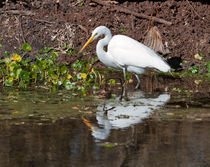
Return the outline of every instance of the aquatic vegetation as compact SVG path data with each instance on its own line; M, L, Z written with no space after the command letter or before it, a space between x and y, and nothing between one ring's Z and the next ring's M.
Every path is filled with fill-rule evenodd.
M103 77L97 70L92 67L93 64L96 59L93 57L89 63L86 59L77 60L71 64L63 64L58 62L57 60L59 56L59 51L54 49L50 47L46 47L40 50L39 55L35 57L35 61L29 58L26 58L27 53L29 53L32 49L31 45L27 44L23 44L20 50L23 54L14 53L5 58L0 60L0 83L5 86L9 86L9 87L13 86L21 88L27 88L31 86L41 86L46 88L55 90L63 87L63 88L77 92L79 92L84 95L88 92L89 88L95 87L93 89L98 89L100 84L103 82ZM71 49L69 49L67 55L71 56L74 51Z
M190 62L186 61L182 61L184 62L180 63L181 66L187 70L183 73L184 76L193 74L197 75L201 75L202 74L207 75L205 74L209 75L210 71L210 61L205 61L201 63L196 63L190 64ZM202 61L206 56L205 54L201 53L199 54L197 54L193 57L198 61Z

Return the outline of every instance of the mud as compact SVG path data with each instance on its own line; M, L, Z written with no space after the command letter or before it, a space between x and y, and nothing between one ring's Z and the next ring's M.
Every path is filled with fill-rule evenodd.
M45 46L53 46L57 48L61 48L67 40L71 46L77 50L79 50L89 36L91 31L96 27L100 25L104 25L110 28L113 34L125 34L142 42L149 27L157 26L163 38L163 43L167 46L171 53L165 56L168 60L173 57L178 58L170 64L178 64L184 60L190 61L190 65L203 63L193 58L196 53L203 53L208 56L202 60L205 61L209 60L210 46L209 48L210 40L208 28L209 26L210 7L207 1L176 1L172 0L160 1L105 1L107 5L101 5L88 0L84 1L63 0L58 2L45 0L43 1L36 0L26 1L21 1L11 0L7 2L3 1L0 6L0 22L1 26L0 37L4 40L0 42L3 46L1 50L1 57L5 50L12 52L20 47L22 43L26 42L32 45L35 51L31 53L31 57L35 55L34 52ZM133 11L150 16L153 12L153 17L157 17L173 23L169 27L169 25L156 22L151 22L151 20L136 17L126 13L114 11L112 8L116 7L117 5L119 8L124 7ZM88 56L95 55L95 45L93 45L88 48ZM63 56L64 60L67 57Z

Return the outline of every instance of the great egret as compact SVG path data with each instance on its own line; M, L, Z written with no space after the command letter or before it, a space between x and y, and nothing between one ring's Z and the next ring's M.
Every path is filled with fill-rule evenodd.
M99 59L102 63L109 67L117 69L121 69L123 70L124 80L126 80L125 75L127 71L135 73L136 77L138 81L136 88L140 85L140 80L137 74L141 74L145 72L144 68L153 68L159 70L163 72L167 72L170 71L170 66L154 51L148 47L137 41L127 36L123 35L116 35L112 37L112 35L110 31L107 27L103 26L98 26L100 27L95 28L90 38L89 39L82 48L81 51L83 51L88 45L90 43L97 38L102 35L106 35L103 39L99 40L96 47L96 52ZM107 50L107 52L104 51L104 46L105 46L108 45ZM124 92L126 92L125 89L124 87Z

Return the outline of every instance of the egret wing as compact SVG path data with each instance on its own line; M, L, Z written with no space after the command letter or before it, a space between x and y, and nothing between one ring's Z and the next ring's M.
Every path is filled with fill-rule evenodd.
M119 65L123 67L124 66L132 66L146 68L146 67L151 68L155 68L162 71L168 71L170 68L166 62L156 53L151 49L137 41L129 37L122 35L115 35L111 40L109 43L108 48L108 52Z

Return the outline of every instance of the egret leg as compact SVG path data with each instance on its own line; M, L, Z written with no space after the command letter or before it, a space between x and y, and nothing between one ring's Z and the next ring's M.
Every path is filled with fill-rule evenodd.
M127 96L126 91L126 76L127 68L125 68L127 67L123 68L124 81L123 88L123 96L127 97L125 96Z
M137 80L137 84L135 88L136 89L138 89L140 85L140 80L138 75L136 73L135 75Z

